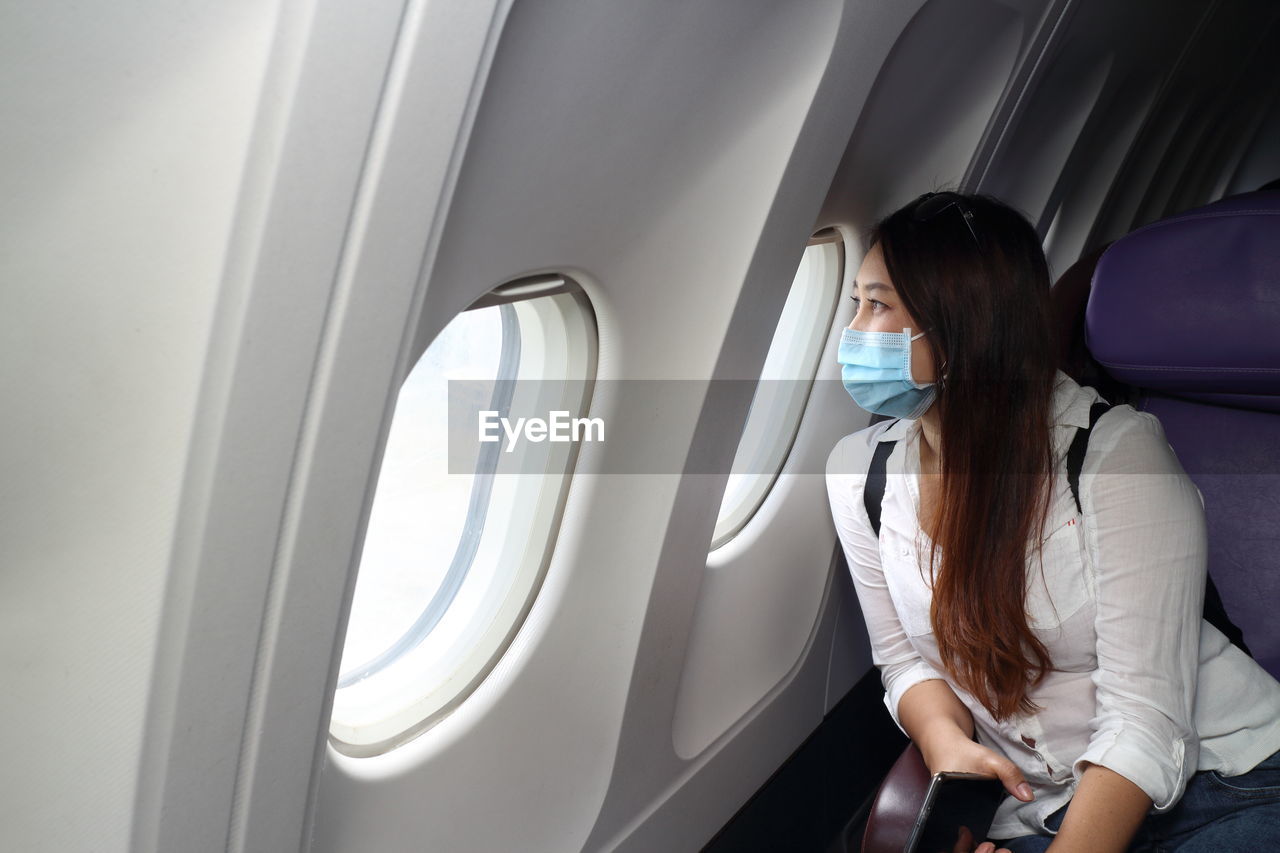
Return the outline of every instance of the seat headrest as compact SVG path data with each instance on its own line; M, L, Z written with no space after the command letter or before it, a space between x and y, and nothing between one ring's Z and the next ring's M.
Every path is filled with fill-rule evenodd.
M1275 411L1280 403L1280 190L1237 195L1148 225L1117 240L1101 257L1095 272L1085 318L1086 342L1092 354L1115 378L1132 385L1184 397Z

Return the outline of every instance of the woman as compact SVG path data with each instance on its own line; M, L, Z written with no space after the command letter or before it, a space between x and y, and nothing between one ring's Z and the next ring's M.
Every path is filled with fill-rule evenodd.
M1049 311L1047 267L1037 234L1024 217L992 198L931 192L878 223L855 282L856 314L841 342L845 387L863 408L893 417L844 438L831 452L827 479L832 512L861 604L890 714L921 751L930 770L974 771L1000 777L1008 793L979 852L1155 850L1280 850L1280 684L1202 618L1206 549L1202 499L1170 449L1157 418L1124 405L1107 410L1092 429L1079 485L1079 512L1065 473L1065 451L1099 396L1055 369ZM892 440L878 536L872 530L861 494L872 453L879 442Z

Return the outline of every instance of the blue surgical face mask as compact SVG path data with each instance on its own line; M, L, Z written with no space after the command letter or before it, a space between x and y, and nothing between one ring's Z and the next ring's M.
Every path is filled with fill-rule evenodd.
M934 401L937 389L935 383L916 384L911 375L911 342L923 336L923 332L911 337L909 328L900 333L858 331L846 328L843 332L838 352L838 361L843 365L842 378L844 386L855 402L865 410L893 417L915 419L922 415Z

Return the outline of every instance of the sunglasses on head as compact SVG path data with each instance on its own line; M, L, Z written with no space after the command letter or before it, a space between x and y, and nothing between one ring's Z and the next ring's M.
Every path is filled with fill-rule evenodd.
M912 216L915 222L927 222L949 209L954 208L961 216L976 246L981 250L981 244L973 224L974 212L966 200L954 192L929 192L919 197L913 204Z

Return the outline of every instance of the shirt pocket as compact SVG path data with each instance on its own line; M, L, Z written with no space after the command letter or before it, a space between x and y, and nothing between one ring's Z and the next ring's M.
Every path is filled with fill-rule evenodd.
M1029 627L1038 631L1055 631L1092 599L1091 582L1083 556L1078 517L1072 516L1059 522L1042 544L1040 551L1029 556L1027 568L1028 584L1025 601Z

